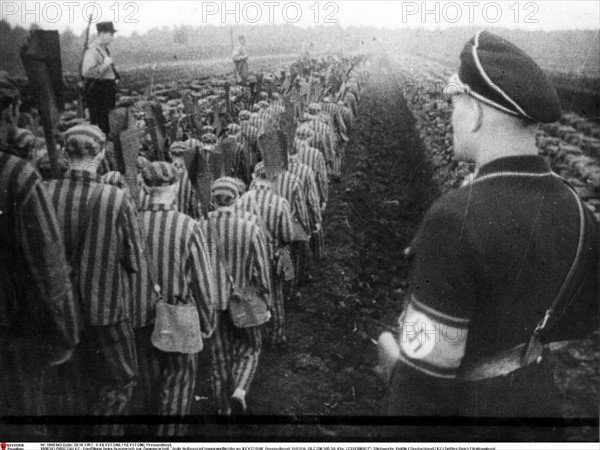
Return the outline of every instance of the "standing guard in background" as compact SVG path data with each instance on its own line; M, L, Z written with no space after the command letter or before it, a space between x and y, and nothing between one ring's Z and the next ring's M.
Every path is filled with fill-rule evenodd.
M113 41L115 30L112 22L98 22L96 26L98 34L96 40L85 53L82 68L82 74L84 78L84 87L91 123L98 126L105 134L109 135L109 112L115 107L117 91L117 83L120 78L109 52L108 45Z
M18 119L20 99L17 87L4 73L0 73L0 96L1 106L0 129L0 378L0 417L44 415L42 393L42 374L48 365L62 364L70 358L79 339L79 312L74 299L62 237L53 205L39 175L28 162L14 155L11 147L7 142L7 136L13 133ZM7 436L16 437L24 431L39 432L39 429L28 430L3 424L3 431Z
M527 54L503 38L483 30L467 42L460 56L460 67L446 88L452 100L453 148L457 159L476 164L475 181L439 198L427 212L407 253L413 255L411 286L399 323L402 335L396 340L389 332L380 337L380 357L391 378L387 412L392 415L492 417L562 417L560 394L555 384L548 352L590 335L598 326L599 224L583 204L574 189L553 172L535 148L538 124L558 121L562 114L556 90L540 67ZM554 426L543 439L560 440ZM515 439L504 426L501 439Z
M235 65L236 73L241 78L241 84L245 85L247 80L249 71L248 68L248 56L246 52L246 37L243 35L238 35L238 45L236 45L233 51L232 56Z

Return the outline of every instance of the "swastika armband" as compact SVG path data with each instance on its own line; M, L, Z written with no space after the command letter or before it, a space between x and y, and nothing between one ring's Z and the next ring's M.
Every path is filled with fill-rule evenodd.
M399 319L401 333L399 338L400 354L400 359L406 364L429 375L444 378L455 378L465 352L469 323L468 319L450 316L435 310L423 304L412 295L403 313Z

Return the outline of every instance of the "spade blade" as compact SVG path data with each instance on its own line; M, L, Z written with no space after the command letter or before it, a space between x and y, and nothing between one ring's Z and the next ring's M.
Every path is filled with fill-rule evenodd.
M261 135L258 140L258 144L264 161L265 172L267 179L271 180L287 169L288 162L287 139L284 132L280 130L277 130Z

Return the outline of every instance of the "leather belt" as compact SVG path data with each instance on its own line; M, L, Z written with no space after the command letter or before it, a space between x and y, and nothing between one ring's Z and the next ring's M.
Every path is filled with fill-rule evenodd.
M543 344L539 343L533 348L528 348L529 344L525 343L520 344L513 348L492 356L484 358L476 362L461 366L457 378L458 381L472 382L501 376L505 376L517 370L542 361L544 353L550 351L557 351L575 342L575 340L566 340Z

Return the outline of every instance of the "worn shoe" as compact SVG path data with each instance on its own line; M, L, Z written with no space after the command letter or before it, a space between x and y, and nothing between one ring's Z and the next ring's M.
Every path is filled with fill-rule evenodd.
M231 398L231 415L246 415L248 411L245 399L246 392L243 390L238 388L234 393Z

